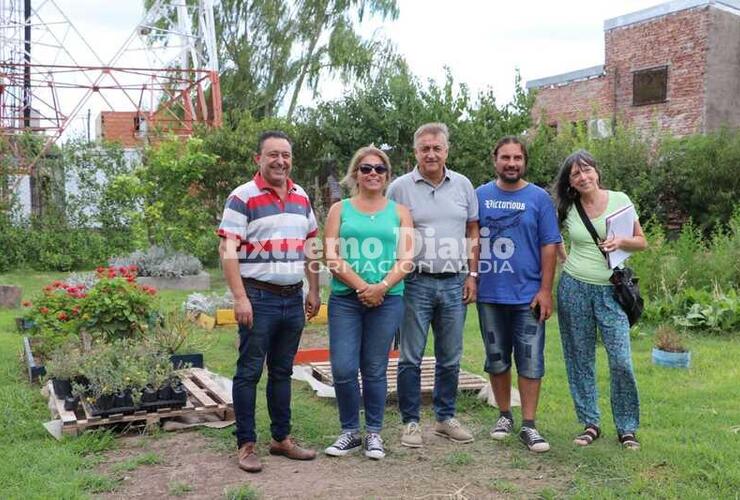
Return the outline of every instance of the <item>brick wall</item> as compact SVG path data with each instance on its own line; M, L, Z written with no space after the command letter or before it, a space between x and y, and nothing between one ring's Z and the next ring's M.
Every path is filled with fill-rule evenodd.
M565 85L548 87L538 89L535 104L532 111L535 123L539 123L543 118L547 124L577 122L596 117L611 117L612 110L607 77L603 76L585 80L573 82Z
M709 32L709 7L700 7L671 14L647 21L610 30L605 33L606 58L605 65L612 80L616 77L616 107L619 120L629 123L645 135L653 135L654 129L680 136L703 131L704 88ZM668 65L667 102L641 106L633 106L633 71Z
M661 132L681 136L705 130L705 86L710 27L710 7L706 6L678 12L622 27L614 28L605 32L605 76L589 80L571 82L565 85L539 89L532 114L536 123L545 115L547 123L567 121L571 122L591 118L612 118L615 111L618 122L630 124L647 137ZM633 72L658 66L668 66L667 102L633 107Z
M97 132L97 137L107 141L120 143L122 146L127 148L140 146L143 142L136 136L134 119L138 112L121 112L105 111L100 113L97 122L98 127Z

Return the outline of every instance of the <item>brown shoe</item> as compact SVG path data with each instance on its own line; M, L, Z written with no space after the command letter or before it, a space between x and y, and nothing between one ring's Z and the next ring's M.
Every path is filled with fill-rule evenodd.
M281 455L294 460L313 460L316 456L316 451L300 447L293 438L289 436L279 443L273 439L268 452L273 455Z
M240 447L238 451L238 459L239 467L243 470L252 473L262 471L262 465L260 460L255 451L255 442L247 442Z

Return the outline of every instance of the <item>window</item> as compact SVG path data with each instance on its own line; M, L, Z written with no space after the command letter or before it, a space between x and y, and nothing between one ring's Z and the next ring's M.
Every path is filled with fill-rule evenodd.
M667 66L647 69L633 72L633 105L638 106L666 102L667 98Z

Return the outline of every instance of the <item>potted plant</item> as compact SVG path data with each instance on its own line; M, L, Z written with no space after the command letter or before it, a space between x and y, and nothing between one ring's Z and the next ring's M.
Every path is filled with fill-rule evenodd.
M54 352L45 366L48 378L52 381L53 390L58 399L63 399L72 395L72 381L80 375L82 356L78 347L75 342L69 342Z
M169 355L175 369L179 369L191 367L203 368L204 364L202 352L212 340L213 336L205 330L198 328L188 317L186 313L178 310L173 310L160 317L152 331L152 338L155 345L162 351Z
M661 366L685 368L689 367L691 359L691 353L684 345L681 337L677 331L672 327L668 325L660 325L656 331L656 338L655 345L652 351L652 360L654 364Z

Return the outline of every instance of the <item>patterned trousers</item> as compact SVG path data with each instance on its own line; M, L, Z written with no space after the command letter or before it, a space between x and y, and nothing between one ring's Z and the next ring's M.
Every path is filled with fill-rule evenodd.
M558 288L558 314L560 333L570 390L578 420L585 425L600 425L600 411L598 405L598 392L595 376L595 355L597 328L601 333L608 359L611 382L611 405L615 426L619 434L636 431L639 425L639 398L632 366L628 318L614 298L612 285L593 285L577 280L563 271Z

